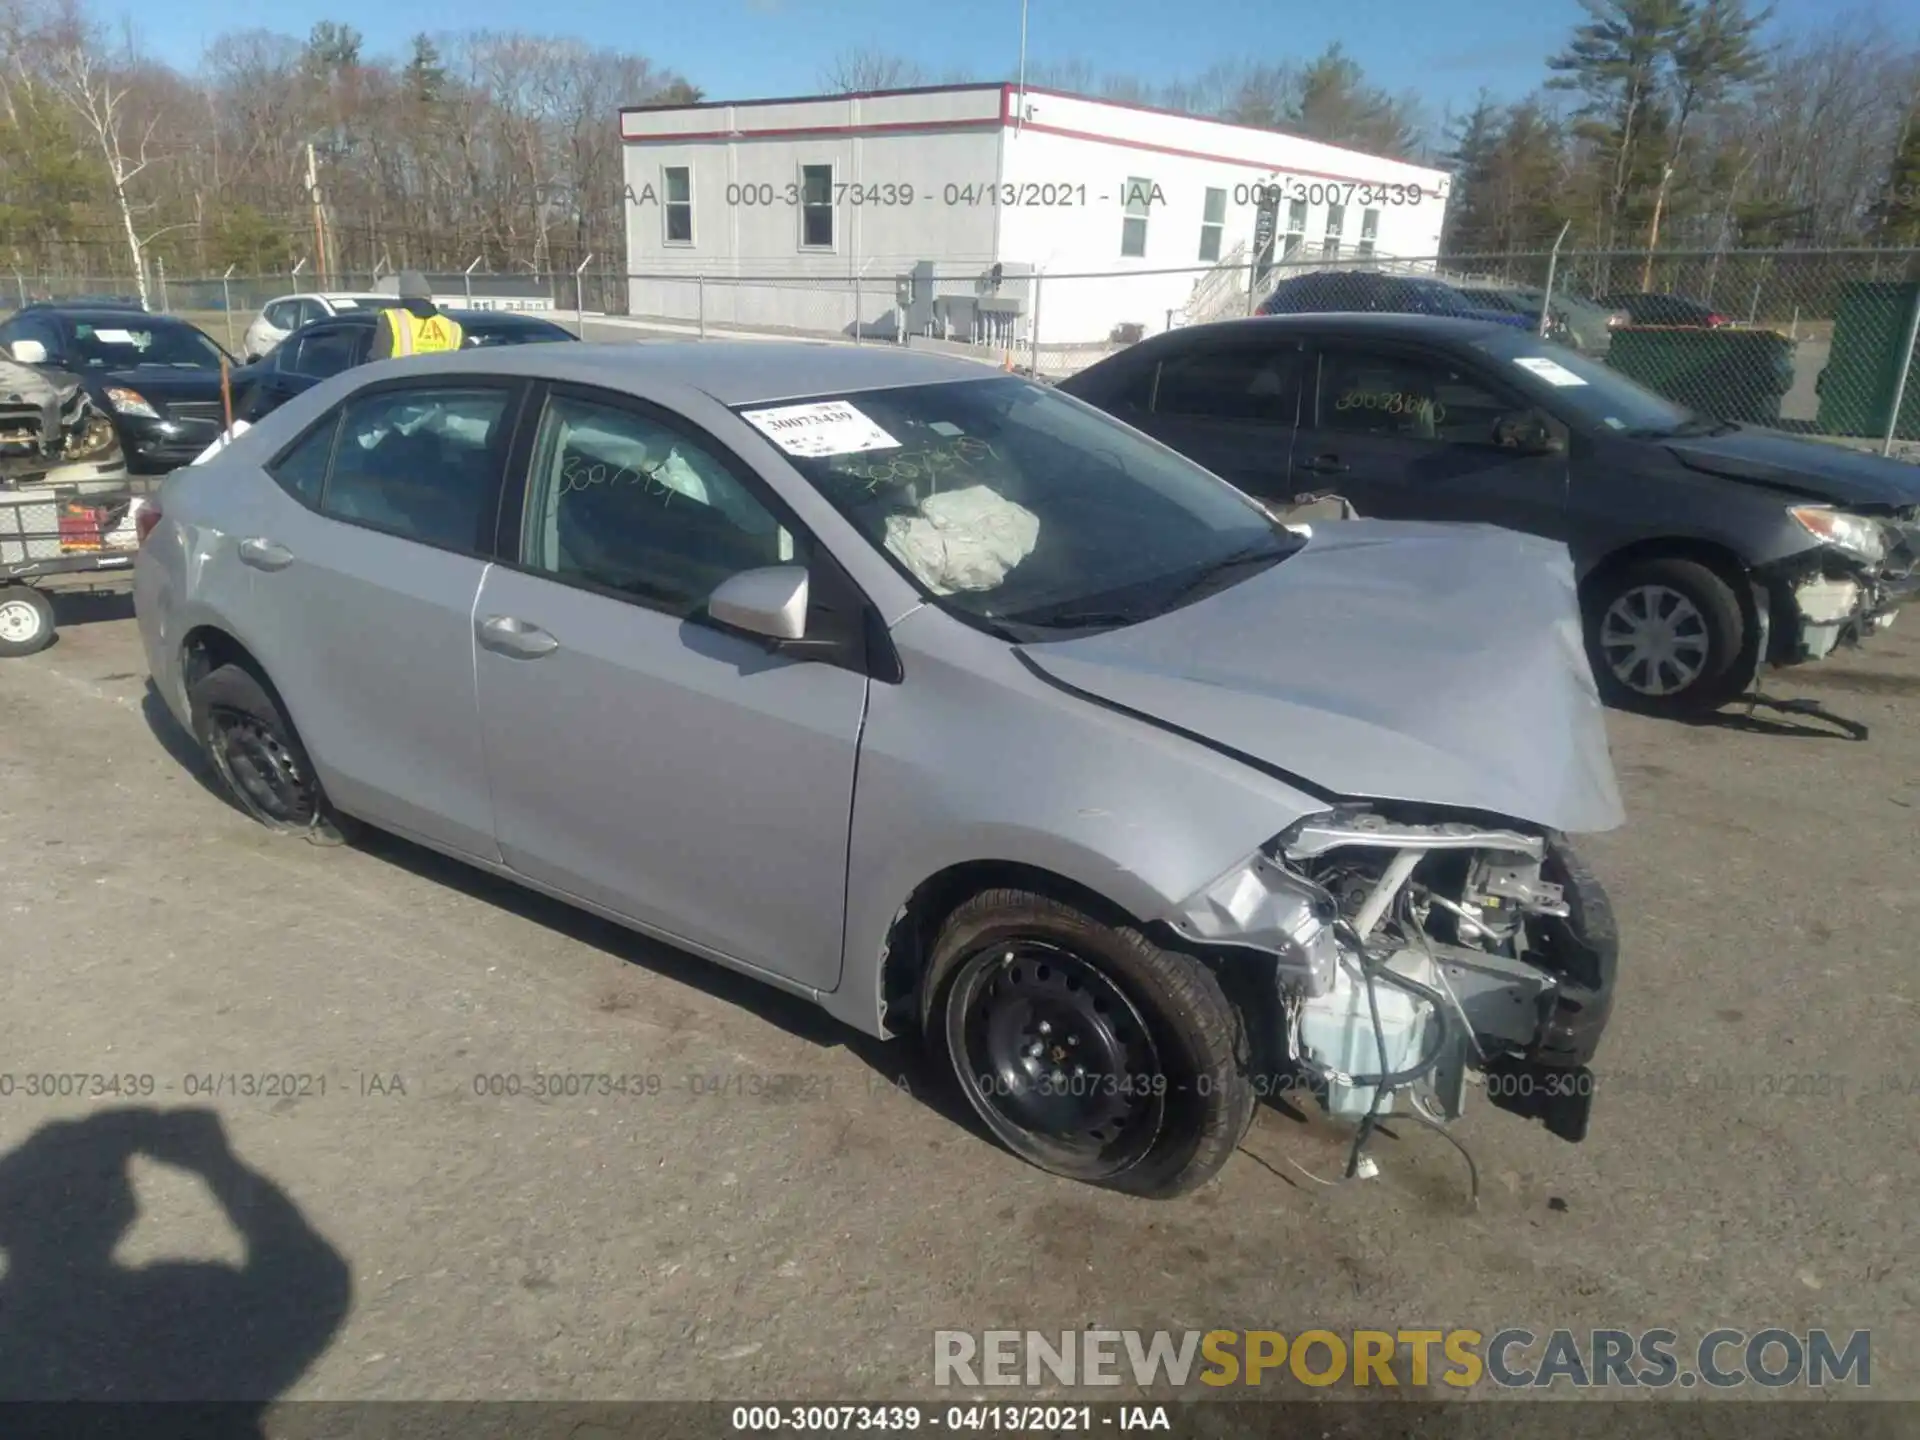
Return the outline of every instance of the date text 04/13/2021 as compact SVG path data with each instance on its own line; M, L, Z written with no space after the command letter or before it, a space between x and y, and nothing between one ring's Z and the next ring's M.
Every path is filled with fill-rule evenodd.
M1170 198L1160 184L1143 180L1093 186L1074 180L1012 182L988 180L942 182L902 180L811 185L800 182L731 182L723 189L723 202L730 208L796 208L813 206L887 208L918 206L1030 208L1062 208L1101 205L1136 211L1166 206ZM1380 208L1419 205L1428 197L1421 184L1285 179L1207 188L1209 193L1223 193L1233 208L1276 208L1283 202ZM667 199L655 185L625 186L625 202L636 207L661 206Z
M1098 1430L1171 1432L1174 1428L1166 1406L1147 1404L1088 1405L971 1403L940 1408L915 1405L766 1404L734 1406L730 1428L736 1434L814 1432L945 1430L960 1433L1038 1433L1047 1435L1090 1434Z
M915 206L982 208L1076 208L1093 204L1136 209L1167 205L1165 190L1157 184L1131 183L1103 187L1065 180L1054 182L1015 182L981 181L937 184L900 181L859 183L845 182L816 186L799 183L748 182L728 183L722 195L728 208L792 209L814 207L897 208ZM637 190L629 184L625 190L628 205L657 206L665 202L657 188L648 183Z

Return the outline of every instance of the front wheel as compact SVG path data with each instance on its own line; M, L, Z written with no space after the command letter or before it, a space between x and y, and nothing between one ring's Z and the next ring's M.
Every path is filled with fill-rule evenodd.
M1167 1198L1195 1189L1218 1172L1248 1129L1254 1104L1244 1023L1206 964L1158 947L1133 928L1110 925L1051 898L1023 891L997 889L972 898L948 917L935 943L929 975L929 1038L944 1048L962 1093L993 1134L1015 1154L1052 1173L1148 1197Z
M1596 680L1604 696L1614 703L1651 714L1674 716L1703 713L1724 705L1743 689L1741 660L1747 641L1747 624L1734 590L1710 568L1690 559L1666 558L1637 562L1595 582L1586 598L1587 645Z
M30 586L9 585L0 587L0 657L20 657L36 653L52 644L55 633L55 616L52 605L45 595Z

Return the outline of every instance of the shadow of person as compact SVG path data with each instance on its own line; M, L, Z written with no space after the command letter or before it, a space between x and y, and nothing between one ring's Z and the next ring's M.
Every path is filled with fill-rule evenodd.
M263 1406L289 1387L326 1348L348 1312L352 1288L348 1265L276 1185L236 1157L218 1115L205 1108L158 1109L128 1107L45 1125L0 1161L0 1248L7 1264L0 1285L0 1401L224 1402L193 1423L196 1435L257 1436ZM137 1154L199 1176L244 1242L244 1264L170 1260L132 1269L117 1262L113 1252L139 1216L128 1163Z

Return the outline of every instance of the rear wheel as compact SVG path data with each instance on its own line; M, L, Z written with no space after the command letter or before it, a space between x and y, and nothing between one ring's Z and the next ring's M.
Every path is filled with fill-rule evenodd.
M46 596L30 586L9 585L0 587L0 657L17 657L29 655L44 649L52 643L55 633L55 617L52 605Z
M344 837L342 820L333 810L297 734L281 706L258 677L245 666L229 663L207 672L188 687L194 734L235 801L252 817L273 831L306 835L324 843L339 843Z
M949 917L936 940L929 975L929 1037L944 1049L964 1096L995 1136L1017 1155L1053 1173L1145 1196L1169 1198L1197 1187L1218 1172L1248 1129L1254 1101L1243 1020L1203 962L1157 946L1133 928L1110 925L1047 896L997 889L970 899Z
M1666 558L1632 563L1593 586L1587 600L1588 648L1596 679L1606 698L1625 707L1663 715L1693 714L1715 709L1735 697L1743 687L1740 661L1746 642L1747 624L1734 590L1715 571L1693 560Z

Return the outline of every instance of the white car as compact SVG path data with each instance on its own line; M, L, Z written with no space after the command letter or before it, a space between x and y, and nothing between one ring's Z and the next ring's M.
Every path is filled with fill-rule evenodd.
M286 336L311 321L360 310L390 307L399 303L397 296L367 292L316 292L283 296L266 304L247 330L243 340L244 358L249 361L261 358L272 351Z

